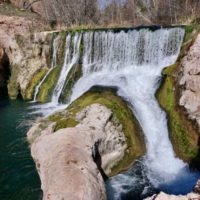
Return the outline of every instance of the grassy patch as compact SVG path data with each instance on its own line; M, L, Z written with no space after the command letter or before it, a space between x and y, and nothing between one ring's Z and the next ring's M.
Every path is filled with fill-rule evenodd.
M31 100L33 96L34 90L35 88L45 75L47 72L47 68L43 68L41 69L34 75L29 83L29 84L25 92L25 94L24 99L29 100Z

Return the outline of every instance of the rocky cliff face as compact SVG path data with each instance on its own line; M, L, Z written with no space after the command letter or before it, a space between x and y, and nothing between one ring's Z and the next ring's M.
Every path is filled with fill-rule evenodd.
M3 50L8 58L10 65L11 77L9 78L8 91L10 97L14 99L18 96L19 92L26 100L27 97L26 90L30 83L34 75L39 71L43 71L48 68L49 64L49 58L51 47L51 43L52 35L45 32L33 34L31 32L35 25L31 21L26 19L22 17L12 17L0 15L0 46Z
M198 35L195 42L194 43L185 57L183 58L181 68L182 76L180 80L179 85L183 88L179 104L185 108L188 114L191 119L196 121L200 129L200 35Z
M54 124L50 124L42 131L40 136L36 139L34 141L31 146L31 152L36 164L42 183L42 189L44 193L43 198L45 200L57 200L55 199L78 200L80 199L85 200L102 200L106 199L106 196L104 182L102 177L107 178L104 173L109 173L112 166L117 162L123 158L127 146L125 136L122 130L122 128L117 119L113 119L111 110L99 104L94 104L87 107L78 113L76 117L79 123L78 125L73 128L69 128L61 129L53 133L53 128ZM29 141L31 141L34 136L35 132L38 128L37 125L31 129L28 134Z

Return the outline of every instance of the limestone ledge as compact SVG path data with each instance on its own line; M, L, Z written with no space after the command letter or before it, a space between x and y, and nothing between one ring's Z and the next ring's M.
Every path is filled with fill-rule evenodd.
M48 32L42 32L34 33L34 29L37 25L29 19L23 17L11 16L0 15L0 48L4 50L7 57L8 57L10 66L10 73L11 75L9 79L8 88L8 92L11 99L16 99L20 91L22 98L27 99L26 95L26 91L34 75L38 73L41 69L48 69L50 57L51 49L51 42L53 35Z

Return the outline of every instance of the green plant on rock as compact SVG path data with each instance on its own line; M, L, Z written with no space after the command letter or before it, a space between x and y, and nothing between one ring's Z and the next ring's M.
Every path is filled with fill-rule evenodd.
M52 95L53 90L57 82L60 72L60 67L55 67L49 74L45 80L45 82L41 85L40 90L38 94L37 100L41 102L46 102L50 100Z

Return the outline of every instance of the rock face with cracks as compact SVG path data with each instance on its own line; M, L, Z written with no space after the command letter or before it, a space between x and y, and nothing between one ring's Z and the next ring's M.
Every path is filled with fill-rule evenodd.
M200 127L200 35L198 35L195 42L194 43L191 47L189 51L182 61L182 68L181 68L183 76L180 80L179 84L184 87L180 100L180 105L184 107L187 111L189 115L189 117L197 122L199 127Z
M31 154L35 161L40 178L41 178L43 194L43 200L55 200L59 199L68 200L98 200L102 200L106 199L106 195L103 176L105 179L104 172L108 173L113 163L123 158L125 151L127 147L121 125L117 123L117 119L112 119L112 112L107 108L99 104L93 104L88 106L76 115L79 123L76 127L61 129L53 133L53 124L48 125L46 129L44 129L39 137L35 139L31 146ZM33 127L28 133L28 138L30 141L36 128Z
M30 20L23 17L12 16L8 16L0 15L0 47L5 53L9 60L10 65L11 75L8 85L8 91L10 98L15 99L19 95L19 91L24 99L31 99L26 96L26 91L32 79L39 71L43 70L47 70L49 65L49 56L51 52L51 46L52 34L49 35L47 32L41 32L33 34L32 32L35 27L40 25L35 22Z

